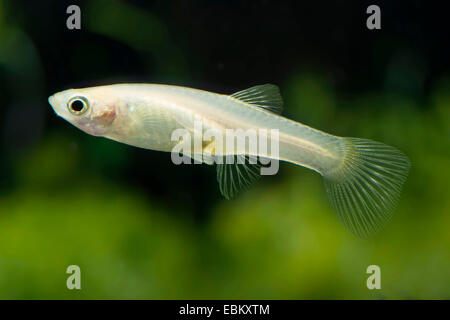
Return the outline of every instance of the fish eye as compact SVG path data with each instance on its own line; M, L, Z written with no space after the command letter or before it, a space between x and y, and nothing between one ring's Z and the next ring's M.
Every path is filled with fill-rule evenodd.
M83 97L78 96L76 97L71 98L67 104L67 106L69 110L72 114L79 115L84 114L89 108L89 103L87 99Z

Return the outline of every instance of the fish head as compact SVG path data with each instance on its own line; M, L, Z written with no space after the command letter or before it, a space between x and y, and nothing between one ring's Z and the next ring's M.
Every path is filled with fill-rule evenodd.
M48 100L56 114L83 131L94 136L102 136L108 133L111 129L113 123L117 117L118 109L118 99L98 86L93 88L79 89L71 89L59 92L49 97Z

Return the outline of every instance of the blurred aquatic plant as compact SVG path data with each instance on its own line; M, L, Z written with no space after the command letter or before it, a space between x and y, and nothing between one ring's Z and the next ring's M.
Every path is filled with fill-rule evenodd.
M144 57L143 61L147 63L147 71L165 78L173 78L180 81L188 76L187 65L182 53L170 37L167 27L164 24L158 17L149 12L145 12L134 6L118 0L100 0L98 1L88 1L86 11L87 27L90 31L107 36L111 38L126 44L138 52Z
M334 115L335 105L335 96L332 88L326 77L318 72L308 71L302 71L292 75L286 82L284 93L286 104L289 108L287 111L293 114L300 121L311 126L320 128L321 127L330 125L330 122Z
M413 161L413 170L400 205L390 225L378 237L358 241L342 227L323 197L320 177L306 170L292 170L287 163L281 169L292 173L272 183L262 183L233 201L222 201L212 208L211 219L202 229L192 223L188 216L173 216L162 202L147 198L136 189L104 181L103 173L89 170L85 175L77 156L83 150L70 151L70 141L60 136L48 137L45 143L26 157L27 161L18 161L16 171L21 177L21 186L11 194L0 198L0 276L0 287L4 298L309 298L448 298L450 256L450 240L448 231L450 204L445 187L448 180L447 160L438 143L429 144L426 139L408 140L409 130L399 141L408 151ZM444 129L435 125L439 120L439 105L435 100L443 94L440 84L433 95L433 105L424 113L410 106L407 121L412 133L423 127L425 132L438 135ZM374 114L375 121L366 121L357 131L372 136L388 130L393 133L402 132L403 113L394 111L378 115ZM83 276L81 292L68 291L64 286L66 275L64 271L68 264L80 264ZM383 289L381 293L367 291L365 268L374 263L381 266L383 274ZM429 164L443 171L434 175ZM437 189L422 187L431 184L430 179ZM66 179L65 187L61 189L61 179ZM340 112L336 121L347 115Z

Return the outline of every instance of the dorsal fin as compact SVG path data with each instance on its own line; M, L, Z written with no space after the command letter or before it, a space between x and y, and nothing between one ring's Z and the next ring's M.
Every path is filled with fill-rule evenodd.
M247 103L258 106L264 109L271 111L275 113L281 114L283 106L283 101L279 89L276 85L270 84L266 84L262 85L258 85L235 93L230 96Z

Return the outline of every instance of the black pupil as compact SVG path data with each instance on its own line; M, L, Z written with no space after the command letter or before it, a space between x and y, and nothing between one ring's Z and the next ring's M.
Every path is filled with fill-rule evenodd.
M71 109L76 112L79 112L83 110L84 106L84 102L80 100L74 100L71 104Z

